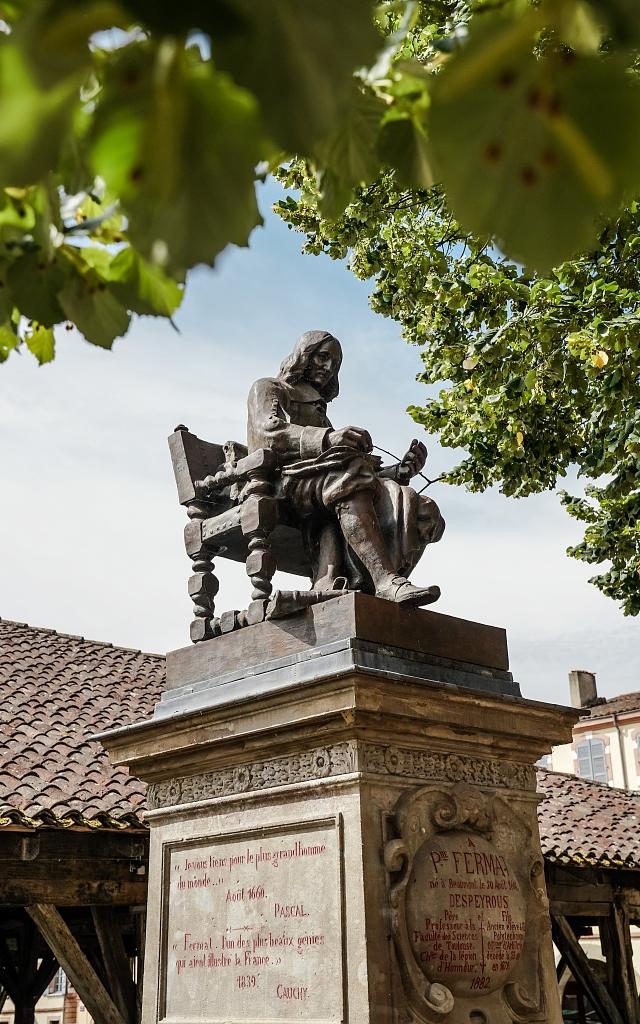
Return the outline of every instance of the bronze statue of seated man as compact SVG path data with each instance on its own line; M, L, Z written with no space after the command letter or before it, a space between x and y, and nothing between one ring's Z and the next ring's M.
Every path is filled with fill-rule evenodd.
M372 441L367 429L351 426L335 430L327 416L327 404L338 395L342 351L339 341L325 330L304 333L287 359L282 363L278 377L260 379L252 386L248 401L248 452L269 448L275 455L280 469L276 492L286 499L298 520L313 573L312 586L317 592L344 588L363 591L406 605L427 605L440 597L438 586L416 587L407 579L428 544L440 540L445 525L436 503L407 485L410 479L422 470L427 455L425 446L415 440L400 464L384 468L379 457L372 455Z

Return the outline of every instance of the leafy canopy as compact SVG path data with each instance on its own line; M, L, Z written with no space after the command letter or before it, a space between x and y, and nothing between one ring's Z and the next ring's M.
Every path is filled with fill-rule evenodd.
M464 0L385 0L376 8L367 0L189 0L172 5L150 0L9 0L0 4L5 31L0 35L0 357L26 344L41 363L54 357L53 327L74 323L90 342L106 347L127 330L132 313L170 316L180 303L187 271L198 263L211 264L228 244L245 245L260 220L255 197L255 179L298 156L307 163L313 208L324 217L340 218L354 195L392 173L395 188L426 189L441 181L457 223L532 268L542 272L595 239L597 216L613 215L640 183L640 136L628 128L640 114L640 97L632 69L640 25L635 0L480 0L472 10Z
M358 188L345 209L328 208L315 167L300 158L279 171L280 181L297 192L276 205L285 222L306 235L305 251L346 259L357 277L373 280L372 308L400 323L406 340L421 347L423 383L440 387L437 396L408 411L444 444L467 454L445 479L478 492L494 484L516 498L555 487L573 466L586 481L586 499L559 492L568 513L586 525L583 540L567 553L602 569L590 581L631 615L640 613L640 221L638 163L636 47L640 41L640 9L630 0L528 5L454 3L424 3L389 67L390 91L409 99L400 134L398 103L387 114L389 167ZM421 68L438 69L427 81ZM425 105L418 113L415 96Z
M444 479L478 492L497 483L504 494L519 497L551 488L575 465L583 476L599 483L588 488L590 500L561 496L569 513L587 524L584 540L569 553L590 563L611 562L611 567L592 580L603 592L621 602L627 615L640 612L640 381L640 208L635 201L617 218L601 226L598 247L542 276L527 270L460 226L440 189L405 190L389 172L360 190L340 218L328 220L318 212L315 180L301 159L280 174L285 184L298 190L298 198L289 196L276 207L289 226L306 233L305 252L349 260L350 269L361 279L373 279L372 309L399 322L406 340L421 347L423 383L440 386L439 393L409 413L446 447L465 450L466 456Z

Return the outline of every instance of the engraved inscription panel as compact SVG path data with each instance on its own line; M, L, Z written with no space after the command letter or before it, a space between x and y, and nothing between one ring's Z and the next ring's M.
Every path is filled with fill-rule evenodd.
M425 842L416 853L406 895L407 928L414 955L429 980L443 983L457 996L491 992L503 985L522 954L526 922L525 901L518 881L505 857L486 839L462 830L438 835Z
M278 1020L341 1022L343 1017L342 926L339 830L333 819L274 830L262 830L170 845L165 848L164 997L160 1015L166 1019L257 1023Z

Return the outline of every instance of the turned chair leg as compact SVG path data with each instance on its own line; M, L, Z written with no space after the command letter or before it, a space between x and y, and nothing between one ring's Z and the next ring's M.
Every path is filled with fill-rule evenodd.
M267 603L272 592L272 578L276 570L276 563L271 551L269 536L273 529L276 521L276 501L272 498L252 494L245 500L242 507L241 520L242 533L248 538L248 554L246 562L246 571L252 582L252 599L247 611L246 620L249 625L264 621Z
M193 572L188 581L188 592L194 606L194 617L190 627L191 640L195 643L211 638L220 632L219 621L215 617L215 598L219 589L219 582L213 571L213 549L202 542L202 521L207 515L206 508L194 503L187 510L191 521L185 529L185 544L187 553L191 559Z

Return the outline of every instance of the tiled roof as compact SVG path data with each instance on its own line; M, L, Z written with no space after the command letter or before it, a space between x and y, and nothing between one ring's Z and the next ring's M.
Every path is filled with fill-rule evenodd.
M90 738L101 731L150 717L164 684L165 658L132 650L0 619L0 826L114 827L143 827L138 813L144 806L146 787L123 768L112 766L100 743Z
M121 767L113 767L99 742L91 739L96 733L150 717L164 685L165 658L0 619L0 827L144 828L140 813L144 808L146 787ZM548 860L640 870L640 796L591 781L539 769L538 786L543 794L539 815L543 853Z
M640 692L632 692L617 696L595 705L589 709L589 718L582 719L582 725L590 719L605 717L614 714L624 714L636 711L640 711Z
M586 864L607 868L619 868L640 870L640 792L631 792L574 776L538 769L538 788L544 795L538 811L542 849L545 858L563 863Z

